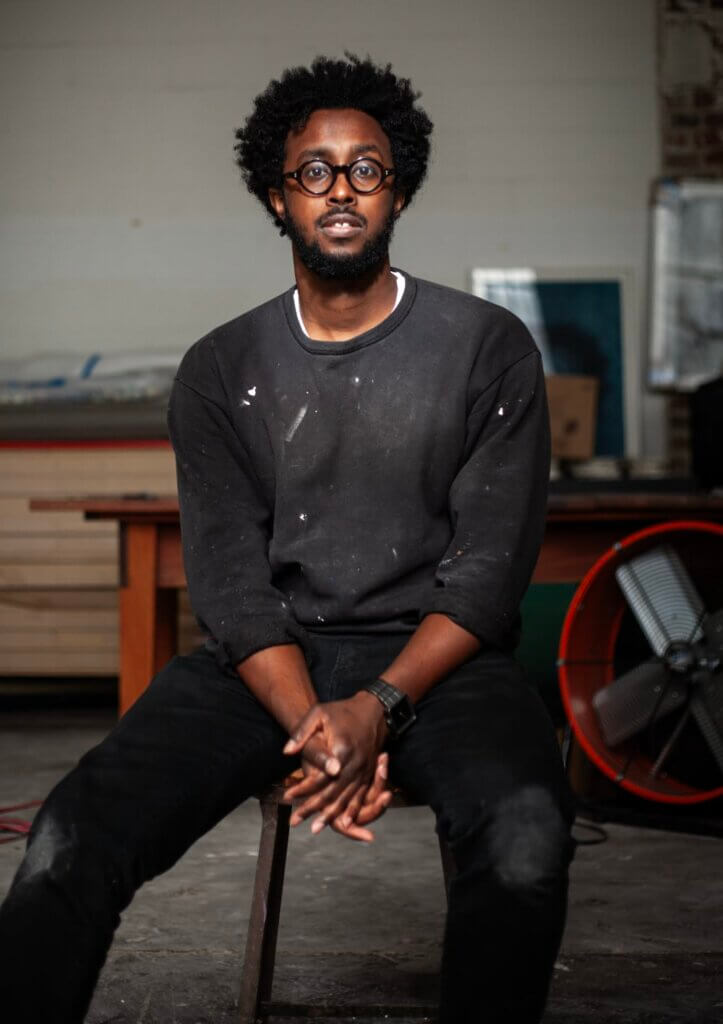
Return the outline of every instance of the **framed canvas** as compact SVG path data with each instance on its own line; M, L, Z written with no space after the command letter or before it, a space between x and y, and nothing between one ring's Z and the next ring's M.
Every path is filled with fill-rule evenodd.
M621 456L638 454L640 439L639 389L640 381L639 348L628 341L636 335L631 321L633 273L629 268L577 267L573 268L475 268L471 273L471 289L474 294L508 308L524 321L540 349L546 373L590 375L599 379L599 393L595 453L599 456Z

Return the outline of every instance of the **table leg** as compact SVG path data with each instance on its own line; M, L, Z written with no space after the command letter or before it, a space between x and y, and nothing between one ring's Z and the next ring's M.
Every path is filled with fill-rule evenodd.
M121 523L121 583L119 599L120 623L119 713L123 714L141 694L157 671L177 652L177 589L160 589L157 584L158 568L158 526L153 524Z

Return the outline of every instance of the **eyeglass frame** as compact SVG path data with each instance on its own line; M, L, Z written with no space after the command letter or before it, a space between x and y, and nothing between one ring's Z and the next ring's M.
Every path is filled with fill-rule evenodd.
M307 160L292 171L282 173L282 179L293 178L306 194L315 197L325 196L334 188L339 174L343 171L350 188L358 195L372 195L380 190L389 176L395 173L395 168L385 168L381 162L375 158L362 156L347 164L334 165L325 160L318 158ZM381 181L372 189L367 191L360 191L353 183L350 176L351 168L361 162L370 162L376 165L382 173ZM301 180L301 174L306 166L316 163L322 163L332 171L332 180L328 188L320 192L313 192L306 187Z

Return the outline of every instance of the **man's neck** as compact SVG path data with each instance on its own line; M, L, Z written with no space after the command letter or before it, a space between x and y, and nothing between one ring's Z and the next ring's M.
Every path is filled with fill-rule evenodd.
M373 328L387 317L394 307L396 298L396 282L387 259L378 269L353 281L339 281L323 279L306 268L294 253L294 268L303 322L310 336L321 341L345 341Z

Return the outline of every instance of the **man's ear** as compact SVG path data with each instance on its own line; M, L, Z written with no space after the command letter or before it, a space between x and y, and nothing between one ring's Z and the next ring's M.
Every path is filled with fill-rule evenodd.
M393 209L395 218L399 217L404 207L407 198L403 192L398 191L394 193Z
M286 211L282 191L277 188L269 188L268 193L269 201L278 218L283 221L286 215Z

